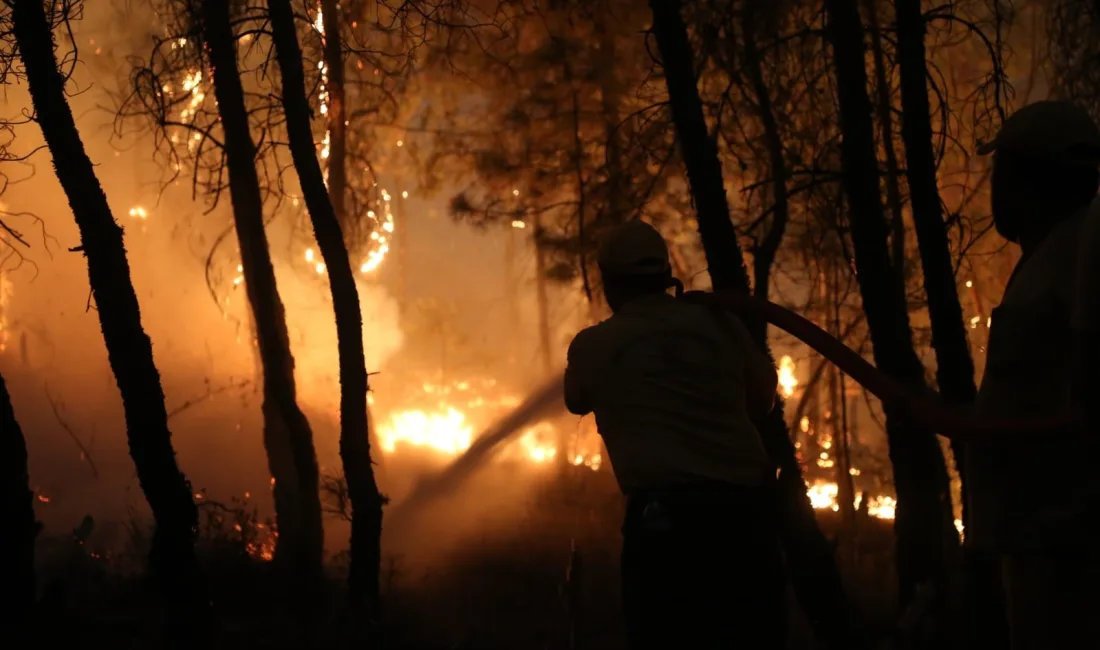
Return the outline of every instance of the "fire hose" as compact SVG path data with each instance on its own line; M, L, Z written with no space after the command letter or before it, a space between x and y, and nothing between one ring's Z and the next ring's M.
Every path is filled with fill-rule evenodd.
M951 439L973 440L993 435L1034 435L1079 434L1084 428L1072 418L1029 420L1000 420L981 418L945 403L932 391L917 393L907 388L809 320L780 305L742 293L728 292L709 293L692 291L685 294L683 299L707 306L766 321L802 341L880 400L892 412L911 419L926 430L933 431ZM440 472L421 481L409 496L390 512L390 523L445 495L465 478L498 446L540 418L564 407L564 376L559 374L530 395L519 407L485 431L468 450Z

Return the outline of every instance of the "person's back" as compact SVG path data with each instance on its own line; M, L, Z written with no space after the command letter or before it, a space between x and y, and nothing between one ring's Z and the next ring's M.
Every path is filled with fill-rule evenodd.
M678 283L672 278L667 248L659 233L642 222L630 222L611 234L600 250L599 267L612 317L579 333L570 346L565 379L566 406L578 416L594 412L613 470L628 500L623 526L622 595L630 648L711 648L742 647L763 650L784 647L785 589L781 556L774 528L770 486L776 475L752 420L767 415L775 401L777 378L772 361L755 345L741 321L667 294Z
M600 432L605 441L613 469L624 491L644 487L716 481L749 486L763 485L773 470L749 413L745 356L760 353L744 347L736 321L721 322L709 309L660 293L631 300L607 320L580 333L571 347L569 367L580 375Z

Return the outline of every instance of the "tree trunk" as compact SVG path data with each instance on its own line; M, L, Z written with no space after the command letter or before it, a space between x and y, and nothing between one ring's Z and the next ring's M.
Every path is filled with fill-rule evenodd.
M534 233L532 238L534 246L536 295L538 326L538 334L540 357L544 372L548 375L553 371L551 336L551 329L549 321L549 302L545 247L540 245L543 235L543 228L541 214L536 214L533 219L534 223ZM560 455L564 456L564 447Z
M931 323L932 344L937 360L936 376L940 393L948 402L960 405L972 405L977 393L972 360L938 188L932 141L932 128L927 86L927 69L924 44L925 24L919 0L896 0L897 32L902 104L902 135L905 145L910 193ZM965 446L954 440L952 447L960 477L964 477Z
M327 161L328 196L334 213L343 233L353 235L355 225L349 222L346 212L347 176L346 167L347 163L346 106L344 79L344 67L340 27L341 6L338 0L321 0L324 46L323 57L327 79L326 87L327 97L327 126L329 138L329 155Z
M906 277L906 231L899 183L900 170L894 145L893 124L893 109L884 53L882 46L881 29L878 17L877 6L878 0L863 0L870 22L869 31L875 77L876 103L886 167L885 187L890 215L892 260L901 292L907 292Z
M30 488L27 451L24 436L15 415L4 379L0 375L0 521L5 522L0 529L0 592L4 605L0 609L0 620L6 630L21 630L36 600L35 545L39 525L36 519L33 505L34 495Z
M832 46L840 112L842 181L849 210L849 221L859 287L869 329L876 366L916 392L925 390L924 369L912 343L906 296L899 290L888 247L888 228L879 195L878 173L864 59L863 31L855 0L826 0L827 23L826 32ZM887 417L886 429L898 503L895 523L900 604L904 607L910 603L918 586L929 584L941 589L945 586L945 541L953 537L948 479L942 451L933 433L912 424L891 405L884 405Z
M286 116L290 150L313 226L316 240L327 269L336 320L341 394L341 425L340 450L352 511L348 588L351 603L366 605L372 613L378 602L383 499L379 492L371 463L367 413L368 378L365 357L360 303L354 275L334 207L326 193L321 169L313 142L309 104L306 96L301 53L295 30L293 11L289 0L269 0L268 4L276 55L282 78L282 97Z
M772 180L772 208L773 214L768 232L754 253L754 294L764 299L768 299L770 284L770 272L783 239L789 218L788 175L782 139L774 111L771 95L763 75L763 65L756 41L759 29L756 23L758 5L761 0L749 0L744 3L742 15L742 31L745 53L745 67L755 96L757 113L764 130L764 141L767 149ZM758 340L766 340L766 324L760 323L763 329L754 333Z
M223 133L231 199L247 296L253 314L264 377L263 410L265 447L274 484L274 496L279 537L275 560L292 571L292 591L304 598L318 586L322 570L323 538L318 469L310 425L297 405L294 366L283 306L279 296L263 220L263 200L255 163L257 152L250 133L249 120L237 63L236 44L231 26L228 4L225 0L202 0L202 26Z
M692 52L681 12L681 0L648 0L653 16L653 30L662 60L673 119L696 210L699 230L714 289L750 292L749 279L730 216L716 144L708 133L695 78ZM772 461L779 468L780 531L796 592L819 637L825 642L838 648L861 647L848 623L847 601L830 544L818 527L780 404L762 425L761 434Z
M905 144L910 194L932 329L932 344L937 360L936 377L940 392L946 402L957 405L972 405L976 396L975 371L958 291L937 181L932 139L931 111L928 98L924 18L919 0L895 0L902 108L902 136ZM964 556L967 621L973 645L996 637L1005 638L1003 602L993 594L999 591L1000 571L980 550L968 549ZM950 442L961 484L962 520L965 528L967 516L966 444L957 439Z
M169 613L173 623L194 624L195 608L207 604L193 546L199 520L191 486L178 467L172 444L159 372L155 366L151 342L142 326L139 304L131 279L121 228L116 222L83 145L66 97L65 80L58 69L51 27L40 0L22 0L12 3L12 31L19 48L36 117L53 160L56 175L66 195L81 234L81 249L87 258L90 283L110 363L122 398L130 453L136 467L139 483L152 511L156 526L150 553L150 569L170 607Z
M617 73L618 60L616 54L615 36L609 27L610 10L606 3L600 2L593 9L594 25L598 52L594 59L596 75L600 91L600 105L605 135L606 199L601 215L611 224L621 224L630 213L630 205L625 195L629 181L628 172L623 166L622 145L624 138L620 130L621 99L623 91L621 78Z

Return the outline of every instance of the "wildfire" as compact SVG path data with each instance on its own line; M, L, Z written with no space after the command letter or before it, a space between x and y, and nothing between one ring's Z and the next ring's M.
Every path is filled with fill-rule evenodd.
M424 383L421 395L435 399L436 403L433 408L400 410L393 412L378 427L379 444L384 454L398 454L403 449L418 449L449 457L460 455L471 447L477 430L520 403L519 399L510 395L498 395L494 380L480 382L462 381L447 385ZM550 422L540 422L526 429L505 448L504 457L520 458L534 464L545 464L566 454L569 462L575 466L584 466L596 471L602 466L602 454L581 449L560 450L561 437L557 428Z

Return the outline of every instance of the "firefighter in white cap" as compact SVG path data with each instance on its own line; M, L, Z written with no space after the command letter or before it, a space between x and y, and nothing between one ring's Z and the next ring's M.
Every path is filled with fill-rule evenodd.
M565 381L566 405L576 415L594 414L617 481L628 498L623 528L622 595L630 648L751 648L758 650L784 647L786 584L774 522L771 489L776 474L754 422L766 416L776 402L777 373L769 357L754 344L743 322L676 297L683 288L672 276L667 245L657 230L641 221L631 221L610 234L600 251L598 263L611 318L580 332L570 345Z
M1094 203L1100 181L1100 129L1084 110L1067 102L1041 101L1021 108L1006 121L994 140L978 150L981 155L993 153L991 200L995 228L1006 239L1018 245L1021 253L999 306L992 312L986 366L976 405L977 414L994 419L1036 419L1066 416L1087 422L1089 402L1096 403L1100 294L1100 216ZM1100 558L1093 528L1100 515L1100 475L1096 468L1098 446L1095 429L1080 436L996 437L967 446L968 515L967 544L997 555L1001 564L1012 650L1059 650L1100 646Z

